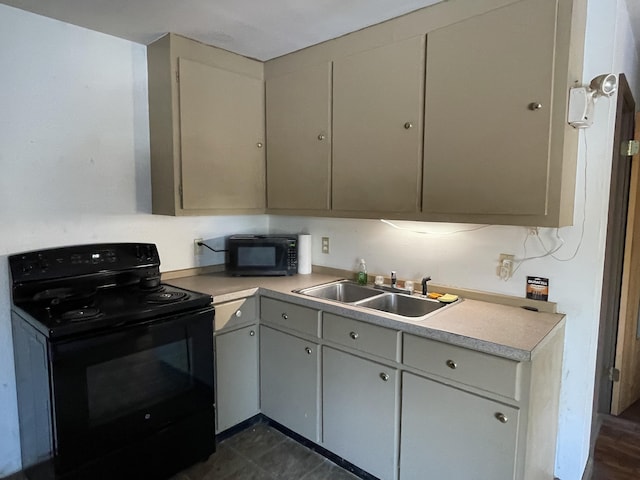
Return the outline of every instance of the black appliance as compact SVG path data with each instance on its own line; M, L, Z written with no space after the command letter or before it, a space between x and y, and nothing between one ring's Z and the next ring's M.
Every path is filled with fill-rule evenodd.
M28 477L34 479L166 479L197 461L205 459L215 450L214 421L213 309L211 296L161 283L158 252L154 244L120 243L76 246L28 252L9 256L12 300L12 322L23 468Z
M297 247L298 235L284 235L280 234L260 235L243 234L230 236L227 240L227 260L226 269L228 273L237 276L278 276L293 275L297 273L298 262Z

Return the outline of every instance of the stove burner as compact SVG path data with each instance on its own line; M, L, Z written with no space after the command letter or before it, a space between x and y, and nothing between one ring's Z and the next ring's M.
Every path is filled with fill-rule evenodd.
M96 293L96 289L81 289L64 287L60 288L47 289L36 293L33 297L33 301L43 301L48 302L52 305L57 305L68 301L83 300L94 297Z
M101 315L100 309L96 308L84 308L80 309L72 310L62 313L60 317L61 320L70 321L78 321L92 319L97 317Z
M176 302L184 299L189 295L185 292L159 292L157 293L153 293L146 296L145 299L147 303L151 303L160 304Z

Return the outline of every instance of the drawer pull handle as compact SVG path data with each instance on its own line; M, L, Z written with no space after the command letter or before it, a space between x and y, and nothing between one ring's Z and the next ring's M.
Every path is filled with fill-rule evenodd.
M356 340L359 336L359 334L355 332L350 332L350 334L349 335L351 339Z
M389 375L387 373L383 372L378 376L385 382L387 382L389 379Z
M305 351L308 355L311 355L312 353L312 349L308 347L307 348L306 346Z
M452 369L456 369L457 368L457 364L452 360L447 360L446 363L447 366Z
M502 413L501 412L497 412L495 415L495 418L502 423L505 424L508 422L508 417Z
M253 330L252 329L249 333L250 336L255 336L255 331Z
M287 320L288 319L288 315L286 313L282 313L281 315L284 320Z
M241 310L237 310L235 313L235 317L241 318L240 317L242 316L242 312Z

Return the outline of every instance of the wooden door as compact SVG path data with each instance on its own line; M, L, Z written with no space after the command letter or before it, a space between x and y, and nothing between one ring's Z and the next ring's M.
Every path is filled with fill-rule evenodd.
M189 60L179 58L180 130L182 191L182 207L187 210L202 209L263 209L265 205L264 104L264 85L262 80Z
M333 74L333 144L332 209L339 211L391 212L418 212L422 165L422 132L425 37L420 36L335 60Z
M330 121L331 115L331 63L324 63L270 79L266 82L267 124L268 149L267 154L267 207L271 209L326 210L330 209L331 135Z
M617 415L621 413L628 407L640 399L640 248L640 155L636 154L632 159L631 166L631 174L624 255L615 363L615 367L619 372L619 381L613 383L613 389L611 413ZM636 114L635 139L640 139L640 114Z

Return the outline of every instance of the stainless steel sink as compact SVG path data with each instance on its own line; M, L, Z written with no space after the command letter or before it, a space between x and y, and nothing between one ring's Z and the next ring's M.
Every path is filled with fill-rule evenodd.
M376 288L360 285L350 280L342 280L321 285L295 290L294 292L318 298L335 301L394 314L413 321L423 321L431 314L443 308L454 305L460 301L450 304L445 303L419 296L383 290Z
M361 301L368 298L383 295L383 291L377 290L346 280L342 280L337 282L296 290L296 293L298 293L324 299L333 300L345 303L353 303Z
M391 313L405 317L422 317L427 315L448 305L434 300L410 296L405 294L393 293L386 293L382 295L358 302L358 306L370 308Z

